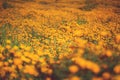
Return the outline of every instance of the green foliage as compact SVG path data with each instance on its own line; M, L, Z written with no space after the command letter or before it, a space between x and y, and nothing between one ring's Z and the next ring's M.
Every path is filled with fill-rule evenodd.
M90 71L84 71L86 72L82 71L81 70L82 80L91 80L94 74ZM88 75L85 75L86 74Z
M7 23L3 25L0 27L0 44L4 46L5 46L5 42L8 37L7 38L8 33L7 35L7 30L11 30L11 24ZM10 36L9 35L9 37L10 37Z
M31 2L32 1L36 1L34 0L23 0L21 1L26 1L27 3L27 1Z
M91 52L87 49L85 49L85 54L84 52L83 58L88 59L86 60L91 60L95 62L98 62L99 64L99 57L93 53L89 53Z
M85 19L78 18L77 21L78 24L80 25L88 23Z
M2 5L3 8L5 9L9 8L13 8L13 6L7 2L3 2Z
M8 39L12 41L12 42L11 46L18 45L19 45L19 42L17 36L11 36L12 32L13 34L15 30L16 32L16 28L13 28L11 24L9 23L7 23L3 25L0 27L0 44L3 46L7 45L6 44L6 40L8 40Z
M44 1L40 1L39 3L45 5L50 3Z
M85 11L90 11L95 8L96 8L96 7L98 4L91 0L86 0L85 3L87 4L83 7L79 9L81 9Z

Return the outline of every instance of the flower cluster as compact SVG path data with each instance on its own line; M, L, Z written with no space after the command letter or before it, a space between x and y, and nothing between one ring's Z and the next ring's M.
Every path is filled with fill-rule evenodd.
M5 0L5 2L2 0L0 2L0 80L58 80L120 80L120 32L119 0L106 0L105 1L101 0L13 0L15 1ZM5 3L8 5L3 4ZM11 7L8 6L9 4ZM3 7L6 6L6 8Z

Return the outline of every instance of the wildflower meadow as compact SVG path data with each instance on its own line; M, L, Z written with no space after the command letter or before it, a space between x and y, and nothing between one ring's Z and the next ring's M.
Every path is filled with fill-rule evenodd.
M0 0L0 80L120 80L120 0Z

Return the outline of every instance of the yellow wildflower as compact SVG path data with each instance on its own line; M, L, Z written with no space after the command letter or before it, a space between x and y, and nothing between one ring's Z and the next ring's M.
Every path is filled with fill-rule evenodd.
M23 73L27 73L34 76L38 76L39 75L36 69L35 70L35 66L31 65L27 65L25 66L23 71L25 72Z
M71 80L81 80L78 76L74 76L69 79Z
M100 72L100 68L97 64L93 64L93 67L90 69L96 74Z
M47 74L51 75L53 72L53 70L52 69L48 69Z
M120 43L120 34L116 35L115 39L116 43Z
M120 80L120 75L118 75L114 77L113 78L112 80Z
M119 74L120 72L120 65L116 65L118 66L115 66L113 70L114 70L115 73Z
M29 63L32 61L30 59L25 57L26 56L22 56L21 58L24 62Z
M2 67L3 66L3 62L1 60L0 62L0 67Z
M10 48L11 50L11 46L10 45L6 45L5 48L9 50Z
M79 69L78 66L74 65L72 65L69 67L69 71L72 73L74 73L78 72Z
M22 64L22 60L19 58L14 58L14 60L13 60L15 65L17 66Z
M93 77L92 80L104 80L100 77Z
M51 78L50 77L46 77L46 79L44 80L51 80Z
M102 75L105 80L111 79L109 78L111 77L110 73L106 72L105 71Z
M19 49L18 46L14 46L12 49L16 51Z
M7 45L8 44L11 44L11 41L10 40L6 40Z
M105 54L106 54L107 57L111 57L112 56L112 52L109 50L107 50Z
M18 77L16 73L11 73L10 76L10 78L14 78L13 79Z

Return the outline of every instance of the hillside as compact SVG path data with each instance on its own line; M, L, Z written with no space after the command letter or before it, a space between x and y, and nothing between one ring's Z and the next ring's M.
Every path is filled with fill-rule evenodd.
M0 69L1 67L0 74L0 80L120 80L120 22L120 0L0 0Z

